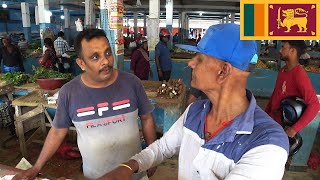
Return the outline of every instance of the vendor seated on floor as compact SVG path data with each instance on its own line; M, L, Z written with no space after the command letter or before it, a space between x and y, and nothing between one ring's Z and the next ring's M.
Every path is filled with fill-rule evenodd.
M301 55L299 59L299 63L302 65L308 65L309 64L310 56L306 51L305 53Z
M50 38L45 38L44 40L44 44L46 49L43 57L39 59L39 64L43 67L49 69L58 70L56 64L58 64L59 60L56 54L56 53L53 42Z

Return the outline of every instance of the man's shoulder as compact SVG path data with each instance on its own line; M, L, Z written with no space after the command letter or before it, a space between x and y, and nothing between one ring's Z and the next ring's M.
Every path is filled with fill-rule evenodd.
M76 92L73 90L79 90L77 89L81 88L81 84L80 75L79 75L75 77L70 81L63 85L59 91L60 92L65 93L69 93Z
M270 144L282 147L283 148L287 151L288 151L288 138L282 127L266 113L259 107L257 107L254 114L254 125L251 137L255 137L255 140L256 146Z

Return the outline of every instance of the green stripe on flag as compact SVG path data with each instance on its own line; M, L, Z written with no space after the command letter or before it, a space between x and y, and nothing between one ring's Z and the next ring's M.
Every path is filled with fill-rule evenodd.
M254 4L244 4L244 36L254 36Z

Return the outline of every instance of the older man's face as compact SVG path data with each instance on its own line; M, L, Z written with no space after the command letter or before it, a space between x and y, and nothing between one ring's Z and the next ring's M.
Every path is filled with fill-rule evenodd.
M192 70L192 75L191 86L195 88L203 91L211 89L213 89L218 86L217 82L217 78L219 73L219 64L220 60L217 59L206 55L201 53L197 53L195 57L194 57L188 62L188 66L193 69Z

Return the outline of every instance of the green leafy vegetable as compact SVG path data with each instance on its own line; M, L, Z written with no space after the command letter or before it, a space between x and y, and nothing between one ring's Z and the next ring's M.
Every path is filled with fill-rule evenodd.
M67 82L68 81L69 81L74 78L73 77L72 74L68 73L61 73L57 71L52 70L41 67L34 67L33 65L34 74L31 78L31 82L36 82L37 79L54 78L65 78Z
M22 73L23 72L15 72L13 73L7 73L2 76L1 77L0 79L7 82L8 83L12 83L12 84L17 86L27 83L30 78L30 75Z

